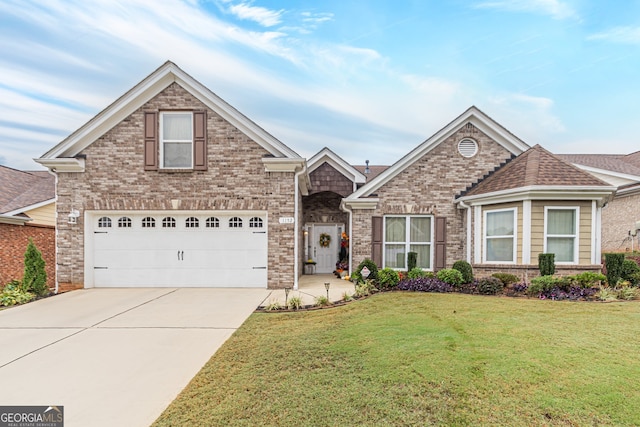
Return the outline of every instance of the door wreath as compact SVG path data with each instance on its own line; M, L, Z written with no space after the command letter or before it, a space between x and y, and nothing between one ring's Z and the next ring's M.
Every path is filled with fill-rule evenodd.
M331 237L330 235L325 233L321 233L319 239L319 243L321 247L329 247L331 242Z

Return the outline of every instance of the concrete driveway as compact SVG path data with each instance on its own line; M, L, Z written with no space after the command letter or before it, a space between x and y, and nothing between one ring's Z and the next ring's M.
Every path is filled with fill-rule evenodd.
M265 289L167 289L87 289L59 295L22 306L0 311L0 405L64 405L65 426L147 426L153 422L225 341L271 293Z

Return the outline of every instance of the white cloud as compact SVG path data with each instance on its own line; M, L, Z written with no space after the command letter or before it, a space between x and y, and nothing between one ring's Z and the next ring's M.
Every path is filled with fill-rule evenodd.
M281 18L284 10L274 11L263 7L253 6L247 3L242 3L230 6L229 11L236 16L241 19L254 21L265 27L271 27L279 24L283 21Z
M559 20L573 18L579 18L577 13L568 3L558 0L492 0L477 3L474 7L484 9L495 9L513 12L518 12L537 13L547 15Z
M589 40L602 40L626 44L640 44L640 27L620 26L621 27L616 27L609 30L591 35L586 38Z

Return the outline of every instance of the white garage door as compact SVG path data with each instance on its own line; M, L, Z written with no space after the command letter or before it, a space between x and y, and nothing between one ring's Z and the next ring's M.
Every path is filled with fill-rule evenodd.
M172 211L153 213L136 212L98 213L89 216L88 239L93 239L87 246L93 253L92 259L88 259L88 273L92 275L94 287L267 287L267 229L266 212L240 213L198 212L186 212L178 214Z

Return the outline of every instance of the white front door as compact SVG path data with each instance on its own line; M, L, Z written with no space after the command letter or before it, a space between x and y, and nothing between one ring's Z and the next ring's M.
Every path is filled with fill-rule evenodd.
M314 260L316 261L316 272L320 274L332 273L335 269L335 265L338 260L339 248L338 229L337 225L314 225L314 238L312 243L314 256ZM327 242L326 236L329 236L329 241Z

